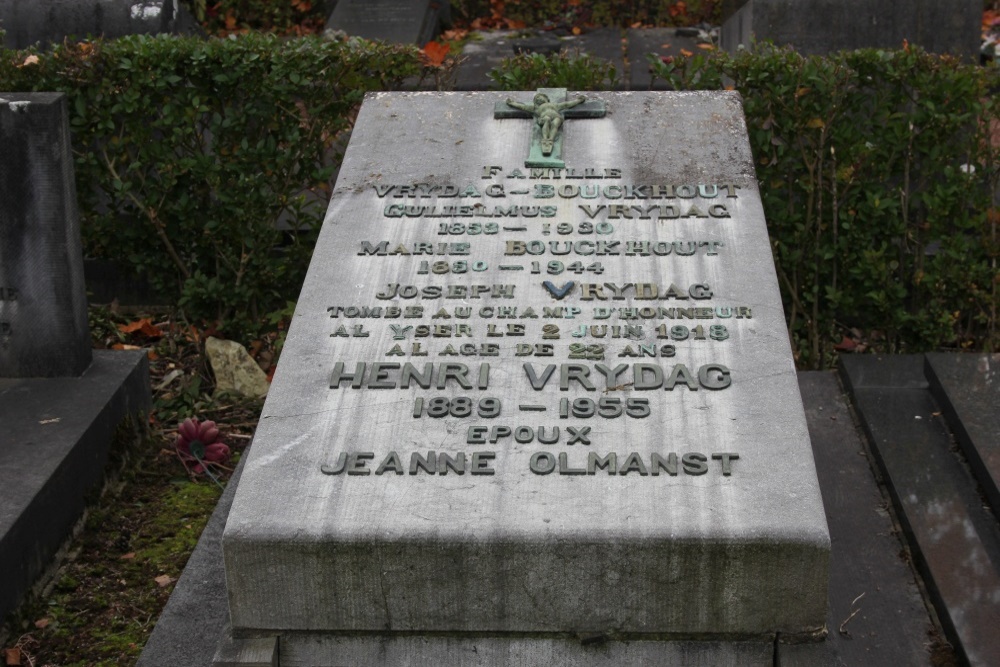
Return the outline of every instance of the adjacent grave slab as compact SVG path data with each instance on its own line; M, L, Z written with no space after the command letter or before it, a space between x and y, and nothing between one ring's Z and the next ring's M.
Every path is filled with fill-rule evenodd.
M80 375L91 362L91 354L79 223L65 95L58 93L0 93L0 174L0 377L46 377Z
M971 664L988 664L1000 651L1000 638L995 631L1000 619L1000 536L995 517L984 506L971 474L952 449L952 441L945 420L926 385L923 355L880 357L872 355L853 355L840 357L842 374L851 393L897 511L942 623L958 653Z
M65 96L53 93L0 93L0 216L0 490L0 619L13 609L56 552L83 510L85 496L99 486L117 428L130 416L138 432L151 401L145 352L91 352L73 169Z
M376 93L363 105L222 540L233 628L241 637L310 632L589 633L618 636L773 637L776 632L807 636L822 630L826 616L829 540L739 98L735 93L600 93L609 110L605 118L567 120L563 128L564 170L533 172L524 166L534 119L494 120L494 107L507 93Z
M2 44L9 49L22 49L37 43L44 45L57 44L69 38L103 37L109 39L135 34L201 34L201 29L184 5L175 0L0 0L0 29L7 31Z
M443 21L447 23L450 7L448 0L338 0L326 23L327 30L340 30L349 35L395 43L424 45L437 35Z
M87 494L99 487L117 428L130 416L137 431L141 428L141 415L150 411L148 363L143 351L97 351L90 367L81 377L53 379L0 379L0 490L0 585L0 620L10 612L47 565L83 511Z
M955 0L948 2L933 0L884 0L877 2L869 0L734 0L723 3L723 22L720 41L723 49L733 52L742 46L749 49L753 41L772 41L780 45L790 45L803 54L826 54L834 51L864 48L901 48L904 40L935 53L947 53L978 62L982 3L977 0Z
M933 628L909 562L899 557L902 541L885 509L885 499L878 486L864 445L836 376L830 372L800 372L798 376L832 540L828 625L829 634L823 644L778 644L776 665L783 667L810 667L850 665L900 665L929 667L933 664L928 644Z
M925 372L930 382L931 391L945 412L951 427L975 475L995 513L1000 513L1000 407L1000 355L976 354L950 354L938 353L925 355Z

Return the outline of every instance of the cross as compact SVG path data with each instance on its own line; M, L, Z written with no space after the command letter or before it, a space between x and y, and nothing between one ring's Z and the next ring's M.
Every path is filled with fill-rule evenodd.
M606 106L602 100L588 100L581 102L574 100L567 102L567 92L565 88L540 88L536 91L534 104L524 104L517 102L517 106L512 106L506 101L496 102L494 113L494 119L519 118L535 118L532 128L531 143L528 157L525 161L525 167L545 167L562 168L566 166L562 158L562 118L600 118L606 116ZM544 95L553 106L542 110L542 116L537 110L539 106L539 95ZM547 131L551 136L545 137ZM558 119L552 114L558 114Z

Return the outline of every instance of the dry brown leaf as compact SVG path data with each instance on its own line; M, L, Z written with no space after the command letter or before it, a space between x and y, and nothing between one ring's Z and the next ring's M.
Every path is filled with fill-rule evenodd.
M35 627L39 629L43 629L47 627L50 623L50 619L46 618L41 618L34 622Z
M160 588L165 587L176 581L176 579L171 577L168 575L161 575L153 579L158 585Z
M19 647L16 647L5 649L5 662L8 667L19 667L21 663L21 651Z
M129 553L124 554L119 558L122 560L127 560L134 559L137 553L133 552L129 552Z
M23 61L22 66L33 65L39 63L39 59L37 55L30 55Z
M423 57L428 65L434 67L440 67L444 62L450 51L450 46L432 40L425 45L421 52Z
M139 333L144 336L151 338L159 338L163 336L163 332L151 322L151 318L144 318L125 324L118 325L118 329L123 333Z

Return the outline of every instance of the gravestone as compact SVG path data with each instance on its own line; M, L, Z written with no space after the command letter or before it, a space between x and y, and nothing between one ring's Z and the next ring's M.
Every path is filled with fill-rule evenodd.
M342 31L348 35L392 43L424 45L435 38L443 24L448 22L450 3L446 0L338 0L326 23L326 30Z
M83 270L83 262L69 132L64 96L57 93L12 94L0 94L0 143L5 158L0 162L0 377L43 377L80 375L92 361Z
M100 485L115 431L130 417L137 430L151 403L145 352L91 352L66 99L62 93L0 93L0 249L0 514L0 621L18 604L72 530L82 511L85 497Z
M62 43L67 38L83 39L90 36L110 39L135 34L201 34L201 28L184 5L175 0L0 0L0 30L7 31L1 43L8 49L23 49L40 42L43 46Z
M899 49L907 41L933 53L946 53L977 62L981 38L980 27L983 4L977 0L955 0L948 2L933 0L744 0L725 0L722 5L723 22L720 37L720 46L731 53L740 48L750 48L754 40L793 46L798 52L808 55L821 55L835 51L868 48Z
M564 167L526 167L541 128L535 117L516 117L504 93L370 93L361 109L224 533L223 546L232 629L217 653L217 665L290 664L634 664L771 665L775 637L815 639L824 627L830 545L740 100L736 93L600 93L584 102L604 115L565 120L559 129ZM520 92L513 101L528 106L535 92ZM578 97L550 90L550 99Z

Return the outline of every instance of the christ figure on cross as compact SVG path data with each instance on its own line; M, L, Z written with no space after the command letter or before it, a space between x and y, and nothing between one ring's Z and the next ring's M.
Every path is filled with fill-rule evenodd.
M526 104L520 103L510 98L506 100L507 106L532 114L541 130L541 148L543 156L551 156L555 139L563 123L562 111L586 102L585 96L580 96L573 100L562 102L552 102L545 93L539 92L533 97L533 104Z

